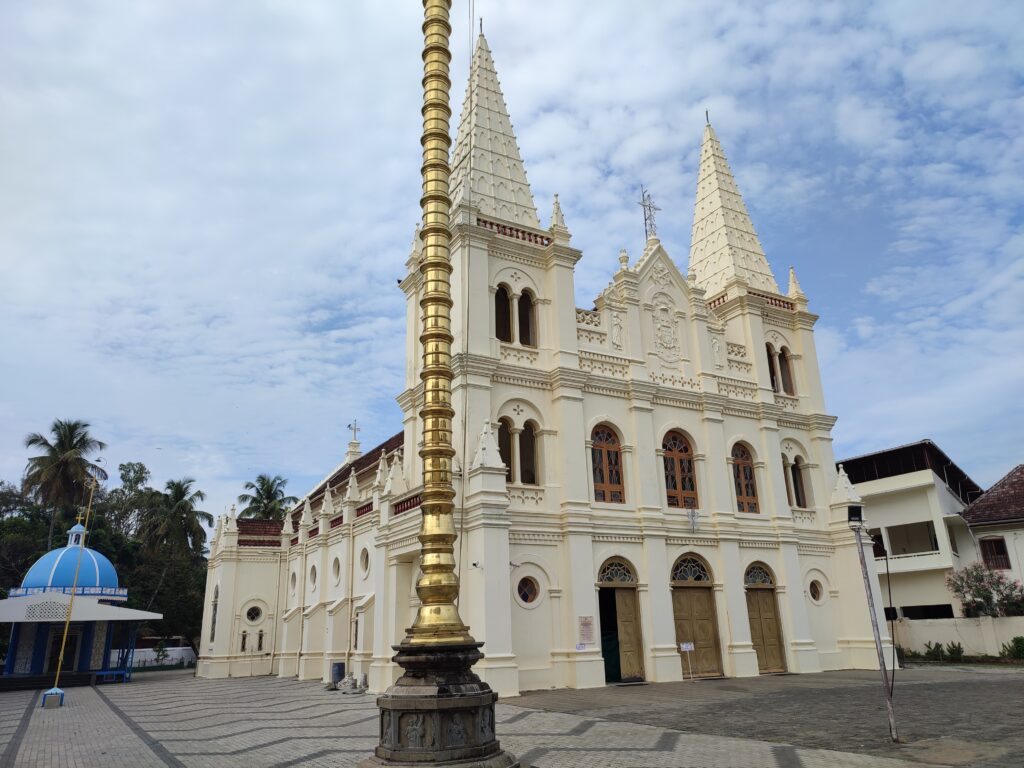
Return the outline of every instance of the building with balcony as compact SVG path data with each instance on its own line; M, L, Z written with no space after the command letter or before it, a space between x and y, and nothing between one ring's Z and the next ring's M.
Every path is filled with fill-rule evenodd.
M914 619L949 618L960 614L960 605L945 584L946 574L976 560L979 554L963 511L982 494L982 489L931 440L923 440L915 443L847 459L840 462L864 501L866 519L873 542L876 565L888 617Z

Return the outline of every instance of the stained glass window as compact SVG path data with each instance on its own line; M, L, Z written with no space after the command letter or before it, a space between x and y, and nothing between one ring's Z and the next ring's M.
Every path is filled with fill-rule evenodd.
M539 594L539 585L533 578L525 577L519 581L517 588L517 592L521 600L525 603L531 603L535 601Z

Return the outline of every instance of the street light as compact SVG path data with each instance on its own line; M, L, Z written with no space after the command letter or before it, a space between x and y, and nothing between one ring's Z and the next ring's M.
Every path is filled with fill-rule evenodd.
M852 504L847 507L848 515L848 525L855 535L860 564L868 605L875 646L885 694L890 734L893 743L899 741L892 700L892 692L884 657L873 595L863 547L862 532L864 527L863 510L863 505Z

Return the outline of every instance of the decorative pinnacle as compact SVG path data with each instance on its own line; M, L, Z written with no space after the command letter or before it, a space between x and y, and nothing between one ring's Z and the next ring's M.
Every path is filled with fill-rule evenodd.
M618 258L620 265L620 271L628 270L629 259L629 255L626 249L624 248L620 250Z
M641 185L641 200L638 204L644 209L644 217L645 235L648 240L657 236L655 213L661 209L656 206L650 193Z
M794 266L790 266L789 271L789 276L788 297L796 299L806 299L806 295L804 294L800 285L797 279Z
M551 229L567 229L557 193L555 193L551 218Z

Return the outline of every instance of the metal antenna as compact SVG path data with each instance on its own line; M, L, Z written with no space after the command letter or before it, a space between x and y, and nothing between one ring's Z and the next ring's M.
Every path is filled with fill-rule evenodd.
M647 239L657 236L655 216L655 212L661 209L655 205L650 193L641 185L641 200L639 204L644 210L644 218L645 234Z

